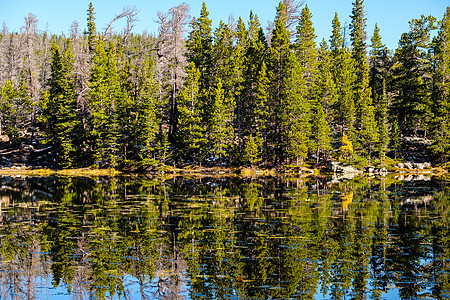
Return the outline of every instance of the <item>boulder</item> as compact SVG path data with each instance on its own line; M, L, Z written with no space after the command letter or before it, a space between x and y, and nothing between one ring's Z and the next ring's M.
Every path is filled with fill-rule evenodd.
M409 162L405 162L407 163L404 163L404 168L408 169L409 170L413 170L414 168L414 167L413 163Z
M346 166L338 162L331 161L328 165L328 171L336 173L342 173L347 174L356 173L360 173L360 171L354 167L352 166Z

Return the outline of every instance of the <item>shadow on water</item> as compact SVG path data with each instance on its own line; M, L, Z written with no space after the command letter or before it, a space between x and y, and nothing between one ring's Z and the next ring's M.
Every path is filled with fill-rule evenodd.
M105 299L423 299L445 299L450 297L450 202L449 183L435 178L356 177L352 179L322 178L292 179L270 178L253 179L231 178L205 178L197 179L177 177L167 180L138 177L101 177L93 179L72 177L5 177L0 177L0 299Z

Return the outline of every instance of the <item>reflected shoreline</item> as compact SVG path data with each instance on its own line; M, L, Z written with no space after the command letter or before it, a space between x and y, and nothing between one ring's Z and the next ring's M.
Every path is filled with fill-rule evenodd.
M174 177L169 179L138 177L30 177L0 176L0 297L16 299L29 298L46 299L44 295L61 295L66 299L118 298L241 299L342 299L351 297L380 299L389 294L399 299L448 297L450 273L450 203L449 183L438 178L415 177L407 180L392 176L380 177L361 176L346 180L321 177L286 179L276 177L258 178L211 177L193 178Z

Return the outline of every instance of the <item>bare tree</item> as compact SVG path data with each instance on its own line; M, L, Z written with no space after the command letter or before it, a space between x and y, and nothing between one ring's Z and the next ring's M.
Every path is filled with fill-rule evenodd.
M123 9L121 13L115 16L106 27L105 32L104 30L103 38L107 38L108 37L112 34L113 26L114 23L119 20L125 18L127 19L127 25L125 28L124 32L124 36L128 36L134 26L134 22L137 20L137 16L139 12L134 5L133 7L129 6L128 6Z
M158 20L156 21L159 25L158 50L157 72L159 81L166 83L167 93L169 100L169 135L172 136L176 131L178 110L176 101L178 93L182 86L186 75L185 70L187 64L185 43L184 36L187 32L186 26L189 21L189 7L185 2L179 5L170 9L168 13L158 12Z
M296 27L300 19L301 13L301 8L304 4L306 0L283 0L283 5L284 3L285 8L284 12L286 17L284 24L286 28L289 32L291 39L295 37L296 33ZM267 28L267 39L270 43L272 35L272 32L274 28L274 23L269 20Z
M34 103L38 101L40 88L39 83L37 79L35 51L37 42L38 31L37 26L38 21L35 15L30 12L26 18L25 16L25 23L22 28L24 41L23 49L25 58L25 67L28 84L29 91L31 99L32 99Z

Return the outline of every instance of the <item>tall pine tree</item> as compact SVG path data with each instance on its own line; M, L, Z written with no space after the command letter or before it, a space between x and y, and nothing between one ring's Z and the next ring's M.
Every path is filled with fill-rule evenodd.
M54 145L57 156L57 162L60 167L66 168L73 167L76 163L76 157L79 150L79 145L78 140L82 134L79 127L80 123L77 113L76 95L74 91L73 81L69 72L71 68L70 64L72 55L70 45L66 51L65 60L63 57L58 46L54 43L51 49L52 53L51 74L48 83L49 88L48 92L44 93L41 99L41 105L42 111L41 120L46 126L46 134L50 143Z

